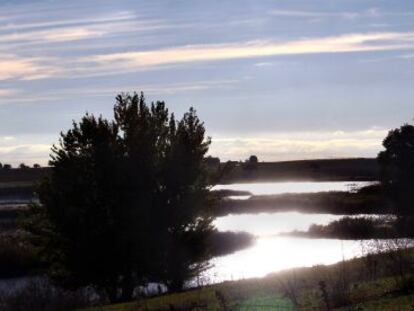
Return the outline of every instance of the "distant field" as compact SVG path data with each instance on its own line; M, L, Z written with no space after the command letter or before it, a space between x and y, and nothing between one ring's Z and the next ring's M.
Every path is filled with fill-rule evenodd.
M35 197L34 192L36 183L49 174L51 168L33 168L19 169L0 169L0 206L3 211L5 204L18 204L32 201ZM0 219L4 216L2 211L0 214Z
M234 168L228 170L221 181L225 183L260 181L278 181L285 180L297 181L301 180L348 181L366 180L364 181L378 180L379 170L376 159L372 158L357 158L355 159L337 159L311 160L280 162L259 162L256 169L248 169L241 163L234 163Z
M46 176L50 173L50 168L29 168L23 169L15 168L13 169L0 169L0 188L18 186L28 186L32 185Z

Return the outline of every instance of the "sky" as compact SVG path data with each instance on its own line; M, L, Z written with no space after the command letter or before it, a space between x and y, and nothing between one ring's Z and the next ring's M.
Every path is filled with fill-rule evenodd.
M413 121L414 113L414 1L402 0L189 0L144 0L86 0L58 1L22 0L10 1L0 0L0 162L16 165L22 163L47 165L51 145L57 142L60 132L70 128L73 120L78 120L86 112L111 118L115 95L121 92L143 91L148 101L164 100L171 112L181 116L190 106L194 106L212 138L210 154L225 160L242 160L255 153L261 161L273 161L321 158L375 157L388 130Z

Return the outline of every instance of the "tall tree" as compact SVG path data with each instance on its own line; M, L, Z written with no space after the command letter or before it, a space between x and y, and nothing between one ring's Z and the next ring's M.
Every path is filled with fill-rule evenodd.
M51 276L69 286L92 285L104 290L112 301L131 299L135 287L154 281L162 282L172 290L180 290L188 280L202 269L209 258L207 239L213 229L208 207L211 203L204 159L210 143L205 136L204 126L192 108L179 122L169 115L164 102L158 102L147 105L143 95L118 95L114 111L114 120L110 121L87 114L66 133L62 133L59 144L53 147L51 158L52 174L42 185L39 190L41 205L34 208L35 212L31 227L51 264Z

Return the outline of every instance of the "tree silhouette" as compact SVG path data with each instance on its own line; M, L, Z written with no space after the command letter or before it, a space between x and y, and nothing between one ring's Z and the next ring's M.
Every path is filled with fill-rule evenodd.
M406 124L398 128L390 131L383 142L385 150L379 153L378 160L380 167L380 180L387 194L393 203L396 214L400 217L399 221L402 230L406 231L408 229L413 233L412 224L414 223L413 218L414 195L413 191L414 187L414 126Z
M20 165L19 163L19 168L22 169L28 169L29 168L25 163L21 163Z
M42 205L34 207L34 215L29 226L35 234L47 260L51 263L51 276L65 285L75 287L91 285L104 290L111 301L130 300L135 287L147 285L150 281L164 283L171 291L181 290L186 281L202 270L210 256L205 242L213 230L208 206L214 202L210 197L204 158L211 140L205 138L205 130L192 107L179 122L169 113L163 101L147 105L142 94L124 94L117 96L113 122L87 114L66 133L62 133L59 144L53 147L50 164L52 168L52 174L40 187L39 194Z
M258 157L255 155L251 155L249 158L248 162L253 165L257 165L258 161Z

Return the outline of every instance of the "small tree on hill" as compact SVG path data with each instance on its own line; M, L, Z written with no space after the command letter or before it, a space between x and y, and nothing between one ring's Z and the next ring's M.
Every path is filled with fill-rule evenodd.
M25 169L29 168L25 163L21 163L20 165L19 163L19 168L21 169Z
M258 157L254 155L251 155L245 162L243 165L243 168L248 171L252 171L257 170L258 166Z
M248 162L253 165L257 165L258 163L258 157L255 155L251 155L249 158Z

